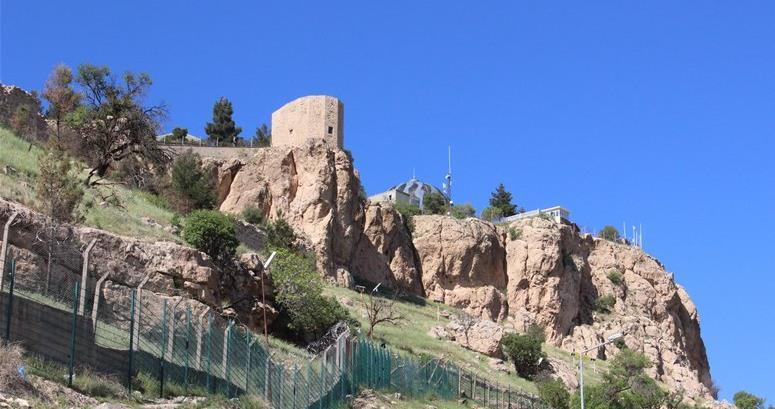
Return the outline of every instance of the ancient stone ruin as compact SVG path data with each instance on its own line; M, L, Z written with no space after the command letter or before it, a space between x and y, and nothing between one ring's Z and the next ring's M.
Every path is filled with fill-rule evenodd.
M332 148L342 148L344 136L344 110L343 103L335 97L322 95L301 97L286 104L273 113L271 118L272 126L272 146L300 146L308 139L322 139Z

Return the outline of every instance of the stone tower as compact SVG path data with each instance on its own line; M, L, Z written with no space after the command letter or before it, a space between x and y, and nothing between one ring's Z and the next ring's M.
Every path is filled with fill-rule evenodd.
M274 112L271 117L272 131L271 142L272 146L301 145L306 139L322 139L327 142L330 147L339 149L343 148L344 110L343 103L333 96L305 96L289 102Z

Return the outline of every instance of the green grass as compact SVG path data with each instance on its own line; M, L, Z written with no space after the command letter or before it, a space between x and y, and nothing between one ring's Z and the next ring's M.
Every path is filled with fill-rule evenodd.
M103 229L116 234L141 238L161 240L181 241L178 237L157 226L149 225L141 220L148 217L163 227L170 226L174 213L166 208L163 201L147 193L118 186L112 186L119 201L118 205L106 203L102 197L107 195L106 188L86 190L81 208L87 226ZM35 194L36 179L38 175L38 156L46 150L40 146L25 141L6 129L0 127L0 197L17 202L32 208L39 208ZM86 166L82 163L78 163L77 167L83 169L83 178L86 174ZM7 167L11 170L6 174Z
M375 329L374 339L385 342L392 347L417 355L424 354L436 357L445 357L468 371L476 373L477 377L486 379L491 383L513 388L532 394L537 394L536 386L532 381L510 374L495 371L489 365L489 357L466 349L450 341L438 340L428 335L430 328L437 325L444 326L450 321L440 315L440 311L447 311L453 316L460 311L446 305L427 300L425 305L409 302L397 302L396 307L405 318L404 322L397 326L382 324ZM353 306L345 306L360 323L364 334L367 323L358 292L338 287L327 287L324 293L340 300L345 296L353 301ZM578 367L578 358L563 350L545 343L543 349L549 357L563 361L573 368ZM585 381L591 384L601 381L601 373L607 369L607 362L598 360L594 367L588 358L585 367Z

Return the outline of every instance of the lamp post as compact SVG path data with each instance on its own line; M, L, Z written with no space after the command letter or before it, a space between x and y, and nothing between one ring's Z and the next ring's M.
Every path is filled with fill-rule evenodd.
M583 351L579 354L579 383L580 397L581 409L585 409L584 385L583 378L583 358L586 353L593 350L603 347L616 341L625 335L622 333L616 333L608 337L606 341L593 347L587 349Z

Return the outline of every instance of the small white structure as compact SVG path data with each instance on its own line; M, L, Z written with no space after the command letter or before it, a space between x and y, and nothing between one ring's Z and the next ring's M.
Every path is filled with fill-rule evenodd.
M518 213L518 214L500 219L498 222L510 222L522 219L534 217L538 216L542 214L546 214L552 217L556 222L560 223L564 219L569 221L570 211L560 206L555 206L550 208L542 209L538 209L526 212Z
M419 205L412 201L412 197L407 193L397 189L392 189L387 191L373 195L368 199L373 203L389 203L393 204L398 203L412 204Z

